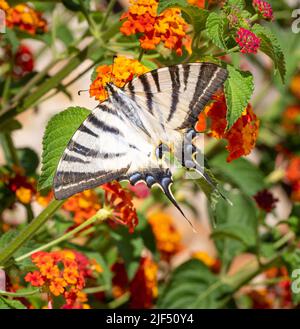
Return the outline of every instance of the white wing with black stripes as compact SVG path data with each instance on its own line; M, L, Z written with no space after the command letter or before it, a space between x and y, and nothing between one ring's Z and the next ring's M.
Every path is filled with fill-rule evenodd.
M197 151L193 143L194 132L193 127L199 115L215 91L221 87L227 76L226 70L214 64L208 63L192 63L157 69L142 75L130 82L122 89L115 86L111 83L107 84L109 99L98 106L88 117L77 130L68 144L59 163L54 180L54 194L57 199L63 199L83 190L92 188L113 180L129 180L133 185L140 181L145 182L150 188L154 185L159 185L171 201L180 210L171 192L172 174L161 153L162 147L171 145L176 157L184 153L182 148L190 150L185 157L181 159L182 165L188 168L197 170L211 183L209 177L205 176L203 169L196 164L193 168L190 163L195 162L194 155Z
M148 112L160 122L164 123L166 127L176 130L190 128L197 122L199 113L202 111L212 96L221 86L227 77L227 71L219 66L211 63L190 63L172 66L154 70L134 79L125 86L125 90L143 110Z

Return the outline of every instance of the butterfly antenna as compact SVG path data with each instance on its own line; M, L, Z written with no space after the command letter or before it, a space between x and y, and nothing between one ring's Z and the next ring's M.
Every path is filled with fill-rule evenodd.
M87 92L90 90L88 89L84 90L79 90L78 93L79 96L82 94L80 93Z

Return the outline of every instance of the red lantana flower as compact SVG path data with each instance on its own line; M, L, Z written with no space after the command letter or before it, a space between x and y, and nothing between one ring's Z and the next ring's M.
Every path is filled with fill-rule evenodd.
M253 3L253 6L256 10L264 19L268 20L272 20L274 19L273 12L271 5L267 2L262 0L253 0L252 5Z
M241 27L237 32L236 41L238 44L240 48L241 53L251 53L256 54L260 46L261 40L252 32L246 29Z
M133 205L131 193L122 187L118 182L116 181L102 185L102 187L105 192L105 203L110 206L113 210L113 214L110 218L114 223L128 226L130 232L133 233L134 229L138 223L138 219L135 207Z
M279 200L276 198L274 198L273 194L269 191L265 189L261 191L260 191L254 196L257 206L267 212L271 212L276 206L276 204Z
M199 115L199 121L195 128L200 132L206 130L206 118L210 119L210 129L209 136L219 139L225 139L229 142L226 147L229 152L229 155L226 160L229 162L242 156L250 153L255 146L259 128L259 121L252 109L251 105L249 104L241 116L229 130L226 130L227 124L226 116L227 108L224 94L217 93L213 97L214 102L206 107L204 112Z

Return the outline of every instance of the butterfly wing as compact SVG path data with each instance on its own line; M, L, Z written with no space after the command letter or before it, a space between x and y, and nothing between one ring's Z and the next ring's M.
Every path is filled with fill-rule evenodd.
M127 122L121 118L110 102L107 101L100 104L87 118L77 130L68 144L58 165L54 180L54 191L56 199L63 199L83 190L95 187L121 177L125 177L128 173L133 171L132 164L134 160L134 169L139 170L146 167L151 166L151 159L149 155L152 151L152 146L144 139L137 135L136 131L128 126Z
M170 191L170 185L172 181L171 174L164 162L159 162L153 153L155 146L151 142L151 138L145 134L142 130L135 129L134 124L121 114L109 100L100 104L87 118L81 125L75 133L66 148L58 165L54 180L54 193L56 199L64 199L74 194L84 190L96 187L113 180L129 180L133 185L138 182L143 181L150 187L156 184L160 186L168 196L172 200L172 195Z
M227 77L227 71L216 64L210 63L189 63L156 69L140 76L128 83L125 87L126 93L143 109L149 113L168 128L178 130L193 127L197 121L199 113L203 110L206 104L210 101L212 96L222 85Z

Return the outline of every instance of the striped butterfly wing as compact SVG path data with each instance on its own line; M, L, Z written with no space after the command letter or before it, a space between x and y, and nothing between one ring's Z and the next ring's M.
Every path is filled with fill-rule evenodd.
M206 104L210 101L212 96L222 85L227 77L227 71L216 64L210 63L189 63L156 69L140 76L131 81L125 86L125 90L130 97L145 111L149 112L159 122L164 124L167 128L177 130L192 128L197 121L199 113L203 110Z
M83 190L93 188L113 180L129 179L133 182L144 179L143 172L149 168L158 168L157 164L151 156L153 150L153 146L143 133L133 128L132 124L122 117L109 100L100 104L87 118L81 125L75 133L69 142L58 165L54 180L54 193L56 199L63 199L68 197Z

